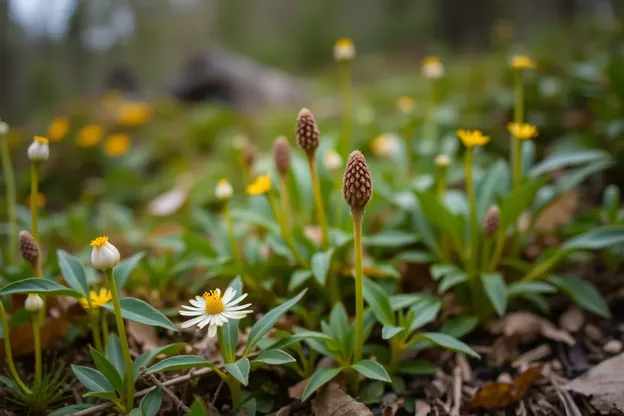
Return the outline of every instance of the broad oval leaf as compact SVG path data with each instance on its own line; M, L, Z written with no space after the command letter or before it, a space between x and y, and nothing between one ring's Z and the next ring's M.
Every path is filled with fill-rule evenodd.
M579 250L598 250L613 246L624 242L624 226L617 225L615 226L607 226L599 227L585 233L569 239L560 246L560 250L564 251Z
M350 366L355 370L362 375L368 378L381 381L387 382L391 382L391 378L383 366L379 363L375 361L369 360L362 360Z
M48 414L48 416L61 416L70 415L90 408L95 406L95 404L73 404L75 405L70 405L56 410Z
M181 356L169 357L155 364L146 371L151 374L152 373L182 370L192 368L206 368L204 367L215 369L215 365L203 358L195 355L183 355Z
M140 369L143 367L147 367L154 358L162 354L166 355L170 355L175 354L182 350L187 344L182 342L178 343L170 344L157 348L152 349L145 352L138 357L133 361L133 370L134 378L136 379L140 373Z
M506 284L502 276L498 273L489 273L482 276L481 280L488 298L494 309L499 316L504 316L507 306L507 297L508 297Z
M442 294L454 287L465 282L469 279L467 274L463 271L459 271L454 273L448 274L443 277L438 286L438 293Z
M142 416L156 416L160 410L162 403L163 396L160 389L156 388L148 393L145 397L142 398L139 408Z
M93 397L112 402L119 400L118 396L115 392L111 391L106 391L104 392L88 392L84 394L83 393L83 397Z
M523 183L518 187L509 192L505 198L501 202L499 206L501 215L500 220L500 230L507 230L508 227L516 222L521 213L528 209L532 204L539 189L547 182L548 178L543 177L541 178L527 181Z
M429 224L452 237L458 244L461 244L463 240L463 227L462 222L458 215L451 213L447 208L447 207L439 202L437 197L431 192L426 191L422 192L417 192L416 194L418 198L420 209L425 217Z
M288 283L288 292L292 292L308 280L313 274L311 270L300 269L294 271L291 276Z
M571 151L557 152L537 164L529 171L529 175L535 177L564 167L575 166L603 160L608 160L612 158L608 152L602 150L580 149Z
M333 248L323 252L318 252L313 255L311 259L311 268L314 278L318 281L321 286L325 286L325 283L327 279L327 275L330 269L331 261L334 252Z
M376 317L382 324L394 326L395 324L395 315L392 310L389 299L389 296L382 287L370 279L365 277L363 284L363 290L364 298L371 308Z
M304 401L318 389L338 375L342 369L340 368L327 367L323 367L316 370L310 378L303 392L301 400Z
M569 277L549 276L547 280L562 291L581 307L595 314L604 318L609 318L611 314L608 305L595 287L585 280L575 277Z
M534 282L529 282L518 281L511 283L508 287L508 297L511 298L522 296L529 293L538 294L547 294L556 292L556 289L550 284L546 282L542 282L538 281Z
M41 278L28 278L10 284L4 287L0 292L0 296L12 294L25 294L32 293L49 295L66 296L72 297L78 299L85 297L80 292L61 285L50 280Z
M440 333L441 332L456 338L460 338L468 334L474 330L477 326L479 322L478 317L471 315L464 315L462 316L456 316L446 320L440 329Z
M72 370L77 378L89 391L96 392L108 392L114 390L110 383L104 376L104 375L95 369L83 366L75 365L71 365Z
M255 367L260 364L277 365L281 365L292 362L296 361L291 355L281 350L277 349L271 349L263 352L259 355L253 360L251 362L252 367Z
M417 234L396 230L388 230L363 238L363 244L368 247L387 248L397 248L411 245L419 241Z
M123 288L127 283L130 277L131 273L141 261L146 253L142 252L139 252L128 258L119 263L114 269L114 276L117 286L119 290Z
M227 372L244 385L247 386L249 380L250 364L249 360L245 357L244 357L233 363L229 363L223 364Z
M68 283L70 287L86 296L89 294L89 287L86 273L83 266L77 258L62 250L57 250L57 258L59 267L64 280Z
M382 339L386 340L392 338L399 333L404 330L404 328L390 325L383 325L382 330Z
M409 311L413 313L413 318L409 326L409 331L414 331L435 320L441 308L442 304L440 300L436 299L424 299L411 307Z
M18 391L20 391L19 387L10 379L6 377L0 375L0 383L4 384L7 387L11 390Z
M120 299L120 305L123 318L148 325L162 327L174 331L178 331L177 327L164 315L150 305L143 301L135 298L128 297ZM113 303L109 302L102 307L113 313L114 313Z
M114 365L104 356L99 352L90 346L90 352L97 370L108 380L110 384L116 391L120 391L122 388L122 380L120 375Z
M463 353L476 358L480 358L479 354L477 353L471 348L468 345L457 339L448 335L442 333L426 332L428 333L419 334L414 337L428 340L439 346L452 351Z
M114 366L120 376L123 377L125 373L125 365L122 354L120 342L118 336L115 333L109 334L106 346L106 357L109 362Z

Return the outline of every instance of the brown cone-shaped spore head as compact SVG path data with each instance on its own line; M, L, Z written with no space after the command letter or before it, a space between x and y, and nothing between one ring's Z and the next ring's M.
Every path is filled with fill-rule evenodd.
M288 141L286 137L280 136L274 141L273 148L273 154L274 164L277 171L283 176L287 174L289 170L291 165L290 146Z
M296 135L298 147L299 147L306 151L309 157L314 155L315 152L319 145L320 137L320 133L315 119L310 110L306 108L302 108L298 114L296 128Z
M485 236L490 236L494 235L498 231L500 220L500 211L497 205L493 205L487 211L483 221L483 231Z
M361 215L366 204L370 201L372 194L372 182L369 170L364 156L361 152L356 150L351 153L348 159L343 180L343 195L346 202L351 208L352 213Z
M39 246L33 236L29 232L25 231L21 231L19 234L19 245L21 256L35 268L37 268L39 260L40 252Z

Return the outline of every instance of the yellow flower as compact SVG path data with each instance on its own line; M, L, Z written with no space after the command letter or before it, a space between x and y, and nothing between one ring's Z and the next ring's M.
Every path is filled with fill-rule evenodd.
M112 157L116 157L120 156L124 154L130 149L131 145L131 139L127 134L123 133L116 133L108 136L104 143L104 150L108 155Z
M96 309L109 302L112 298L111 292L105 288L101 288L98 292L90 291L89 296L91 302L91 306ZM81 306L85 309L89 309L89 304L86 298L82 298L80 301Z
M120 126L129 127L135 127L143 125L151 118L152 110L148 104L139 102L127 102L122 105L119 111L117 122Z
M56 142L60 141L65 138L68 132L69 128L69 121L65 118L56 118L48 127L47 133L51 141Z
M36 198L37 200L37 206L40 208L44 207L47 201L47 200L44 194L40 192L39 191ZM31 204L31 199L30 196L26 198L26 204L29 208Z
M522 140L530 139L535 137L539 134L536 126L528 123L519 123L513 122L509 123L507 127L510 134L517 139Z
M101 126L96 124L88 124L83 127L78 133L77 141L79 146L86 148L96 146L100 142L102 138L103 130Z
M511 58L511 66L515 69L521 70L526 69L534 69L536 66L535 62L529 57L525 55L516 55Z
M413 98L408 96L401 96L397 101L397 106L400 111L401 112L405 114L410 113L414 110L415 104L415 102Z
M491 139L487 136L484 136L480 130L470 130L458 129L457 133L461 140L463 144L467 147L482 146L488 143Z
M255 179L253 183L248 185L246 189L249 195L260 195L265 194L271 190L271 179L270 174L267 173L266 175L260 176Z
M335 42L334 47L333 53L335 61L348 61L354 59L356 53L354 44L351 39L347 38L340 38Z
M432 79L436 79L441 78L444 74L444 68L439 58L435 56L428 56L423 59L422 67L423 75L427 78Z

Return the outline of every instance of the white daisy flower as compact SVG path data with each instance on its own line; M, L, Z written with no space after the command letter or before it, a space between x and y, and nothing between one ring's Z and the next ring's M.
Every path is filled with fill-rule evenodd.
M179 311L179 315L195 317L179 325L183 328L187 328L196 325L201 329L208 325L208 333L209 337L214 337L217 331L217 327L224 325L229 319L238 320L243 318L253 311L245 309L252 304L237 305L248 296L243 294L235 299L236 290L228 287L222 297L219 289L209 291L204 293L203 296L197 296L189 301L192 306L182 305L183 309Z

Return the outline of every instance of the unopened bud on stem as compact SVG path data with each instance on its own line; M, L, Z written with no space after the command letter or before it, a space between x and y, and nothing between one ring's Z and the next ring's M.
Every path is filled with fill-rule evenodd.
M485 236L491 236L497 233L499 227L500 221L500 211L497 205L493 205L487 211L483 221L483 231Z
M39 259L40 255L40 250L38 245L35 239L29 232L25 231L21 231L19 234L19 245L20 251L22 258L31 264L34 269L38 268Z
M352 216L361 216L366 205L370 200L372 196L372 182L369 169L368 169L364 155L359 151L356 150L351 153L348 159L343 179L343 195L346 202L351 208Z
M24 306L26 310L33 313L38 311L42 309L44 307L44 303L41 297L37 294L29 294L25 302Z
M296 135L298 147L299 147L305 151L309 158L313 158L320 141L320 133L315 119L310 110L306 108L302 108L298 114L296 126Z
M290 146L288 140L285 136L280 136L274 141L273 148L273 158L275 167L278 172L281 176L286 176L290 168L291 164Z

